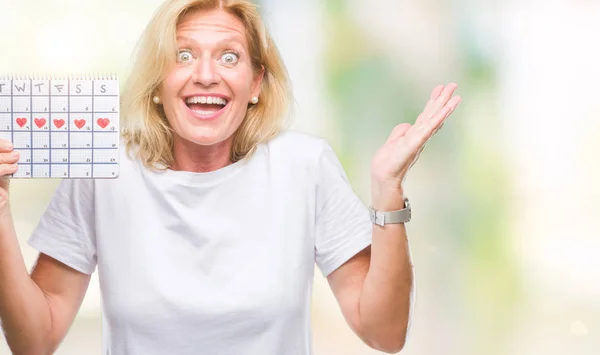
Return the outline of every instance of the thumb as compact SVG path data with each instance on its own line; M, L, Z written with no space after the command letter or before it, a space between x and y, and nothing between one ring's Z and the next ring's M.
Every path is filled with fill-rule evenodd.
M402 123L394 127L387 141L388 142L395 140L401 137L410 129L411 125L412 124L406 123Z

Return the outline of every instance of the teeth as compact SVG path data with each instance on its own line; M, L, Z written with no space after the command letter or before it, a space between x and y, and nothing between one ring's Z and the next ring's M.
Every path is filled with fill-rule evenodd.
M208 116L213 114L217 111L210 111L196 110L192 110L197 114L203 116Z
M189 104L216 104L224 106L227 104L227 100L224 99L220 97L204 96L195 96L187 99L186 102Z

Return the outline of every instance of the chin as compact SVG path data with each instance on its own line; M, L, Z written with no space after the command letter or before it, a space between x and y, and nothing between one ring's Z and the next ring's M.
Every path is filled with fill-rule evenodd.
M229 138L229 137L224 134L226 132L220 132L217 130L208 129L204 128L195 127L190 129L186 132L176 134L185 140L194 144L204 146L210 146L215 145L221 143Z

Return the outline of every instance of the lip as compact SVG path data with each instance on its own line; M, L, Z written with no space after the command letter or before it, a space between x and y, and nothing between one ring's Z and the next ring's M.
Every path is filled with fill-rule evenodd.
M215 93L194 93L196 94L191 94L183 96L184 103L191 97L217 97L225 99L229 104L230 98L226 95Z
M190 109L190 108L186 103L184 99L183 104L186 110L194 117L200 120L207 121L215 120L223 114L225 110L229 105L230 101L228 100L226 105L224 106L219 110L209 115L201 115ZM208 95L211 96L218 96L216 95ZM191 95L194 96L198 96L196 95Z

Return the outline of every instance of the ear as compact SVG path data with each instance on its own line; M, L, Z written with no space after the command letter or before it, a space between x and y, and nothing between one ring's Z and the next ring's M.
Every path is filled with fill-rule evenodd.
M265 71L264 65L261 65L261 69L259 73L255 75L255 76L252 89L252 96L260 97L260 91Z

